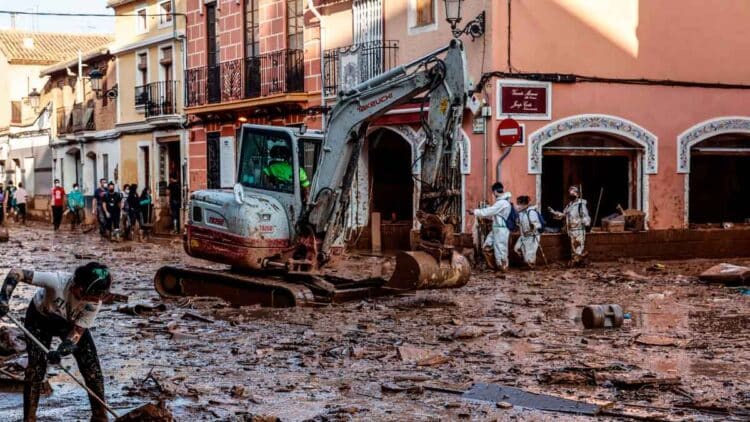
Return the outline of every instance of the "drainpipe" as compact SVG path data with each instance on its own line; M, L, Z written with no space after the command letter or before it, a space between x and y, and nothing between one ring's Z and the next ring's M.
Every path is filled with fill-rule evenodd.
M325 120L326 116L325 111L325 91L324 58L323 45L324 47L324 32L323 17L316 8L313 0L307 0L308 7L311 11L319 20L320 34L319 41L320 45L319 49L320 57L321 91L321 128L324 132L326 123Z
M501 156L498 160L496 167L496 181L500 183L501 177L501 165L504 160L509 154L513 146L509 146L504 149L504 150Z

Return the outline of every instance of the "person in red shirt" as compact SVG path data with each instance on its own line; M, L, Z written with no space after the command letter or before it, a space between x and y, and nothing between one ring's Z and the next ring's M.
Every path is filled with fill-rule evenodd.
M52 199L51 201L53 221L54 230L57 231L59 228L62 221L64 200L66 194L64 189L61 185L59 179L54 179L54 186L51 192Z

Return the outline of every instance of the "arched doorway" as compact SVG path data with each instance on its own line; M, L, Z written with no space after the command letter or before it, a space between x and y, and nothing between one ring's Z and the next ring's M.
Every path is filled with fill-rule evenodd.
M625 208L634 208L649 213L649 175L658 173L658 139L651 132L631 121L615 116L596 114L587 114L567 117L548 124L529 135L528 158L528 172L537 176L536 198L538 204L559 209L564 205L568 185L583 184L583 197L589 201L589 208L593 219L600 194L603 198L596 224L600 224L601 218L612 213L618 204Z
M542 206L543 211L550 207L560 210L567 201L567 190L570 185L580 185L583 190L583 197L588 201L590 214L594 219L598 205L599 211L596 221L592 222L595 227L601 224L601 218L617 212L618 205L624 208L640 208L642 170L640 164L644 148L614 134L592 132L584 132L564 136L543 146L542 192L544 192Z
M700 225L730 222L735 223L748 223L750 218L750 184L746 182L750 179L750 134L732 133L717 135L706 139L690 147L690 172L688 182L688 223Z
M692 127L679 135L677 139L677 172L685 174L684 193L684 226L729 222L738 223L746 223L750 213L750 206L747 199L750 195L750 187L745 182L750 174L748 170L750 162L750 117L740 116L728 116L707 120Z
M81 153L80 149L76 147L72 147L67 150L63 157L60 158L61 178L61 182L66 190L71 190L73 185L77 183L80 185L82 181L81 174Z
M410 235L413 224L414 208L413 210L414 185L412 173L412 147L407 141L394 131L383 129L377 129L368 136L368 155L369 181L371 190L370 205L370 213L379 213L381 218L381 232L382 246L383 250L410 249Z

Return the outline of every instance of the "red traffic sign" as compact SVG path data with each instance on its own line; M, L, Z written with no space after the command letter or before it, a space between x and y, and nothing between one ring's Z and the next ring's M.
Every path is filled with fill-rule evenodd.
M497 142L500 147L507 146L512 146L521 140L522 132L521 128L518 122L510 117L499 122L497 129Z

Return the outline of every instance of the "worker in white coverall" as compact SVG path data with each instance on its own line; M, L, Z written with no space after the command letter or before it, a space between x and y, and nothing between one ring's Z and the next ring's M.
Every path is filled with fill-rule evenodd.
M514 251L521 256L528 267L532 269L535 265L540 239L540 233L543 227L538 209L534 206L529 206L530 198L527 196L519 196L517 200L518 222L518 226L520 230L520 235L514 247Z
M584 263L584 259L587 255L584 249L585 245L586 228L591 225L591 219L588 212L586 200L580 198L580 189L576 186L571 186L568 191L569 195L569 202L561 213L551 208L548 209L554 218L560 220L565 218L566 228L571 244L571 248L572 254L570 262L571 266L580 265Z
M511 192L505 192L502 183L496 182L492 187L495 198L494 204L488 207L477 209L470 213L479 218L485 218L492 219L492 231L487 237L483 245L483 250L489 266L494 270L506 271L508 267L508 245L510 232L508 228L507 220L510 215L512 206L510 200L511 196ZM490 257L490 250L493 256Z

